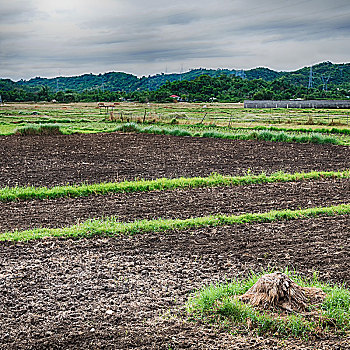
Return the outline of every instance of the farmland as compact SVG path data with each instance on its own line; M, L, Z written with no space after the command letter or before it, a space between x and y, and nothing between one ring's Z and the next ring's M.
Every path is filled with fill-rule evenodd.
M347 349L350 334L340 336L331 331L316 338L302 339L261 336L251 333L237 336L227 329L189 318L186 309L187 299L202 287L270 269L291 269L308 278L317 272L319 280L350 287L349 261L350 247L350 150L348 143L347 111L257 111L255 116L235 105L211 105L212 115L223 116L219 121L208 120L198 125L203 115L203 106L150 105L145 122L173 127L172 120L190 130L205 128L216 131L232 132L238 127L275 126L285 129L319 129L321 134L329 135L334 127L344 132L336 135L339 144L301 143L163 135L113 130L124 122L140 123L144 115L144 106L131 104L117 105L128 120L112 122L93 105L16 105L4 106L0 111L0 210L1 214L0 231L0 349L33 348L96 349L100 348L177 349L272 349ZM15 128L41 122L58 124L65 134L27 136L13 135ZM173 113L186 113L186 119L175 117ZM25 191L32 194L21 197ZM50 191L59 195L47 195Z
M180 124L194 124L203 119L204 124L211 125L225 125L245 127L252 127L260 125L273 125L277 127L321 129L328 126L332 127L347 128L350 124L350 111L346 109L337 110L325 109L280 109L276 108L260 109L244 109L242 103L176 103L164 104L150 103L144 104L132 102L122 102L113 107L113 112L119 120L121 115L124 121L136 121L145 117L145 121L151 121L168 122L177 117ZM0 107L0 133L6 132L1 130L13 130L20 125L28 123L49 123L53 122L62 124L63 129L68 132L81 131L100 131L113 129L113 125L105 119L109 119L105 108L99 109L96 103L83 103L67 104L45 103L30 104L22 103L8 103ZM113 103L106 103L107 106Z

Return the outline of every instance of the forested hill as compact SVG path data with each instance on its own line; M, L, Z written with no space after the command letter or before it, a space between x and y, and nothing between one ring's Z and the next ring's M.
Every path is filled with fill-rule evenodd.
M140 90L156 90L167 82L186 80L190 81L202 75L207 75L211 77L218 77L223 75L238 76L248 80L259 79L266 81L272 81L279 78L283 78L288 84L307 86L309 81L310 67L306 67L293 72L279 72L271 70L267 68L256 68L244 71L240 71L224 69L194 69L181 74L165 74L163 73L152 76L138 78L137 76L121 72L111 72L97 75L91 74L69 77L59 77L50 79L37 77L29 80L22 80L15 82L8 79L0 79L0 90L5 91L9 91L17 87L33 91L38 90L43 86L47 87L52 91L65 91L70 90L76 92L81 92L85 90L119 91L130 92ZM340 64L334 64L330 62L325 62L313 66L312 69L314 87L323 86L327 81L327 87L337 86L341 88L349 85L350 79L350 63Z

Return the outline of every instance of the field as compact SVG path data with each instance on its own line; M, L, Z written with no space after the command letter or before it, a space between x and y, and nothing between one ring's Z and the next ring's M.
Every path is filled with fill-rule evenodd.
M66 133L79 132L97 132L114 130L115 124L108 121L109 114L112 110L117 120L136 122L141 121L152 122L156 121L167 123L177 118L177 124L195 124L199 122L212 127L218 126L245 127L249 128L268 125L288 129L320 129L336 127L342 129L348 129L350 122L350 110L345 109L339 110L317 109L244 109L243 104L203 103L143 104L128 102L116 104L113 108L98 108L96 103L57 104L49 103L29 104L9 103L0 106L0 134L10 134L19 126L31 123L58 123ZM104 103L108 106L112 106L112 103Z
M341 336L333 332L316 337L301 339L250 333L238 335L223 327L190 318L186 310L187 300L201 288L272 268L282 270L289 268L309 279L317 272L319 280L350 288L350 149L347 143L346 111L333 111L333 121L339 117L337 129L346 130L339 136L340 144L295 143L147 134L131 132L109 132L122 122L109 122L94 105L38 105L34 110L43 115L32 114L35 106L18 104L1 108L0 112L0 213L0 349L303 349L349 349L349 333ZM66 134L29 136L13 135L16 126L36 123L45 113L46 122L59 124ZM282 128L303 128L309 117L288 123L288 111L272 111L285 120L277 125ZM329 134L334 125L327 124L327 111L312 111L314 121L319 114L323 119L309 127L323 129L322 134ZM243 119L233 122L232 116L230 127L270 126L270 122L260 121L254 125ZM222 113L226 108L239 119L240 106L211 105ZM124 110L136 108L140 111L145 107L123 104ZM153 107L166 109L185 108L178 105ZM173 115L161 121L170 126ZM203 127L189 121L184 127ZM294 111L301 119L305 111ZM218 122L212 129L222 130ZM30 194L22 200L24 191ZM204 106L185 106L194 109Z

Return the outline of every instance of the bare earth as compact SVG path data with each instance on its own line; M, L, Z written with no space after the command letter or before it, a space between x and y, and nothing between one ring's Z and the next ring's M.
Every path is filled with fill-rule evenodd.
M183 232L137 235L133 237L99 238L75 240L43 240L25 243L1 243L0 258L1 275L0 282L0 349L120 349L235 349L349 349L348 340L326 339L305 343L294 340L280 342L275 339L237 338L208 326L186 321L184 315L184 304L192 291L205 285L238 277L245 277L251 270L258 271L269 266L281 267L289 266L309 276L313 270L320 271L320 279L349 284L350 217L323 218L266 224L242 225L217 228L206 228Z
M342 170L350 168L350 147L345 146L246 141L238 141L209 138L177 137L161 135L110 133L112 134L82 134L72 135L23 137L19 136L0 136L0 187L20 185L50 186L71 184L87 182L92 183L107 181L133 180L137 178L152 179L163 177L172 178L180 177L207 176L214 172L227 175L240 175L250 170L254 173L270 173L282 170L289 172L320 170Z

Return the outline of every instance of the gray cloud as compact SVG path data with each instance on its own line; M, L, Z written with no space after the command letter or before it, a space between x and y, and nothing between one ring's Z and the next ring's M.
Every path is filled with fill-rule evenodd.
M196 67L245 69L257 66L267 66L274 69L289 70L327 60L338 62L349 61L350 49L348 43L350 32L350 4L348 0L267 0L263 2L259 0L195 0L189 1L179 0L173 3L157 0L42 0L14 1L0 0L0 24L0 76L16 79L38 76L76 75L91 72L96 73L114 70L121 70L140 75L146 75L164 71L179 71L182 64L187 69Z
M10 1L2 0L0 3L0 22L3 26L3 24L13 23L26 22L30 21L32 17L37 15L37 12L34 6L30 2L24 0Z

